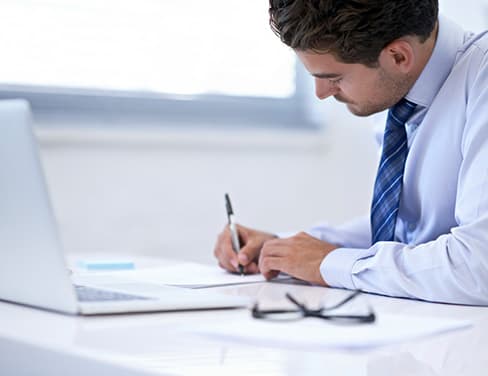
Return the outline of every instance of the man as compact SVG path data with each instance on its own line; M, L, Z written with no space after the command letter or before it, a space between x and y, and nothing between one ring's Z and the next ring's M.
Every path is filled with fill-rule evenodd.
M319 226L286 239L241 226L239 232L243 245L238 255L233 253L228 228L221 232L214 251L221 267L236 272L239 262L249 274L261 272L268 280L283 272L318 285L354 289L393 296L452 303L488 305L488 34L472 35L438 14L438 2L434 0L408 0L390 1L368 0L270 0L270 24L282 41L293 49L305 67L315 79L316 94L321 100L333 96L357 116L367 116L389 108L380 163L375 184L370 215L335 228Z

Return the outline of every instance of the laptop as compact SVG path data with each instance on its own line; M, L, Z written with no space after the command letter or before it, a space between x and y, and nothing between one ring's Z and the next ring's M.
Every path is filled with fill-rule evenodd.
M57 226L51 205L39 155L39 148L33 133L30 108L28 102L21 100L0 101L0 300L71 314L83 315L185 310L246 307L250 301L244 297L220 294L213 291L193 290L154 284L142 283L132 280L125 281L120 277L108 275L101 281L91 283L85 280L84 285L74 285L64 259L58 234Z

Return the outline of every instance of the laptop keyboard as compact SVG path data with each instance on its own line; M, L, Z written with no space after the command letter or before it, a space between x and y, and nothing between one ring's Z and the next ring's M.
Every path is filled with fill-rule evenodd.
M112 291L93 288L85 286L75 285L75 289L77 297L80 302L92 302L115 301L119 301L142 300L151 300L151 298L123 293Z

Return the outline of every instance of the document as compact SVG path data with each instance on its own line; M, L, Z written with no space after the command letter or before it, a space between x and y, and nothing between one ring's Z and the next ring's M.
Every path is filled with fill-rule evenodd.
M86 283L86 281L93 283L103 283L107 278L112 282L115 278L118 280L139 282L189 288L202 288L234 285L266 282L265 278L260 274L243 275L230 273L216 266L187 262L181 262L165 266L127 271L120 271L115 273L87 273L79 274L73 279L79 283ZM293 280L293 278L287 275L280 275L275 279L282 282L288 280Z
M380 314L374 324L342 325L336 324L323 320L312 318L302 319L297 321L277 322L255 319L251 317L240 320L238 325L233 322L208 323L200 326L189 327L188 332L220 341L231 342L256 346L276 347L297 350L317 351L334 349L339 350L364 350L387 345L403 343L470 327L471 323L467 321L425 317L415 317L399 315Z
M180 287L193 288L200 288L244 284L266 282L265 278L260 274L241 275L228 272L220 268L221 267L194 263L181 263L176 265L165 267L148 269L139 271L135 277L139 281L163 284ZM291 277L284 275L278 277L278 280L291 279Z

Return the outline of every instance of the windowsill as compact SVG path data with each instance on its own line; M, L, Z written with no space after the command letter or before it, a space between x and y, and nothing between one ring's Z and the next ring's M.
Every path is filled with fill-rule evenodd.
M50 148L69 147L112 148L136 148L141 147L188 150L190 149L197 150L274 151L290 153L294 152L321 153L327 148L327 138L323 130L300 130L272 129L266 128L260 129L256 126L250 127L221 128L203 124L187 125L181 127L166 125L162 126L134 124L120 127L111 128L105 124L90 123L83 125L55 126L45 125L36 127L35 131L42 146Z

